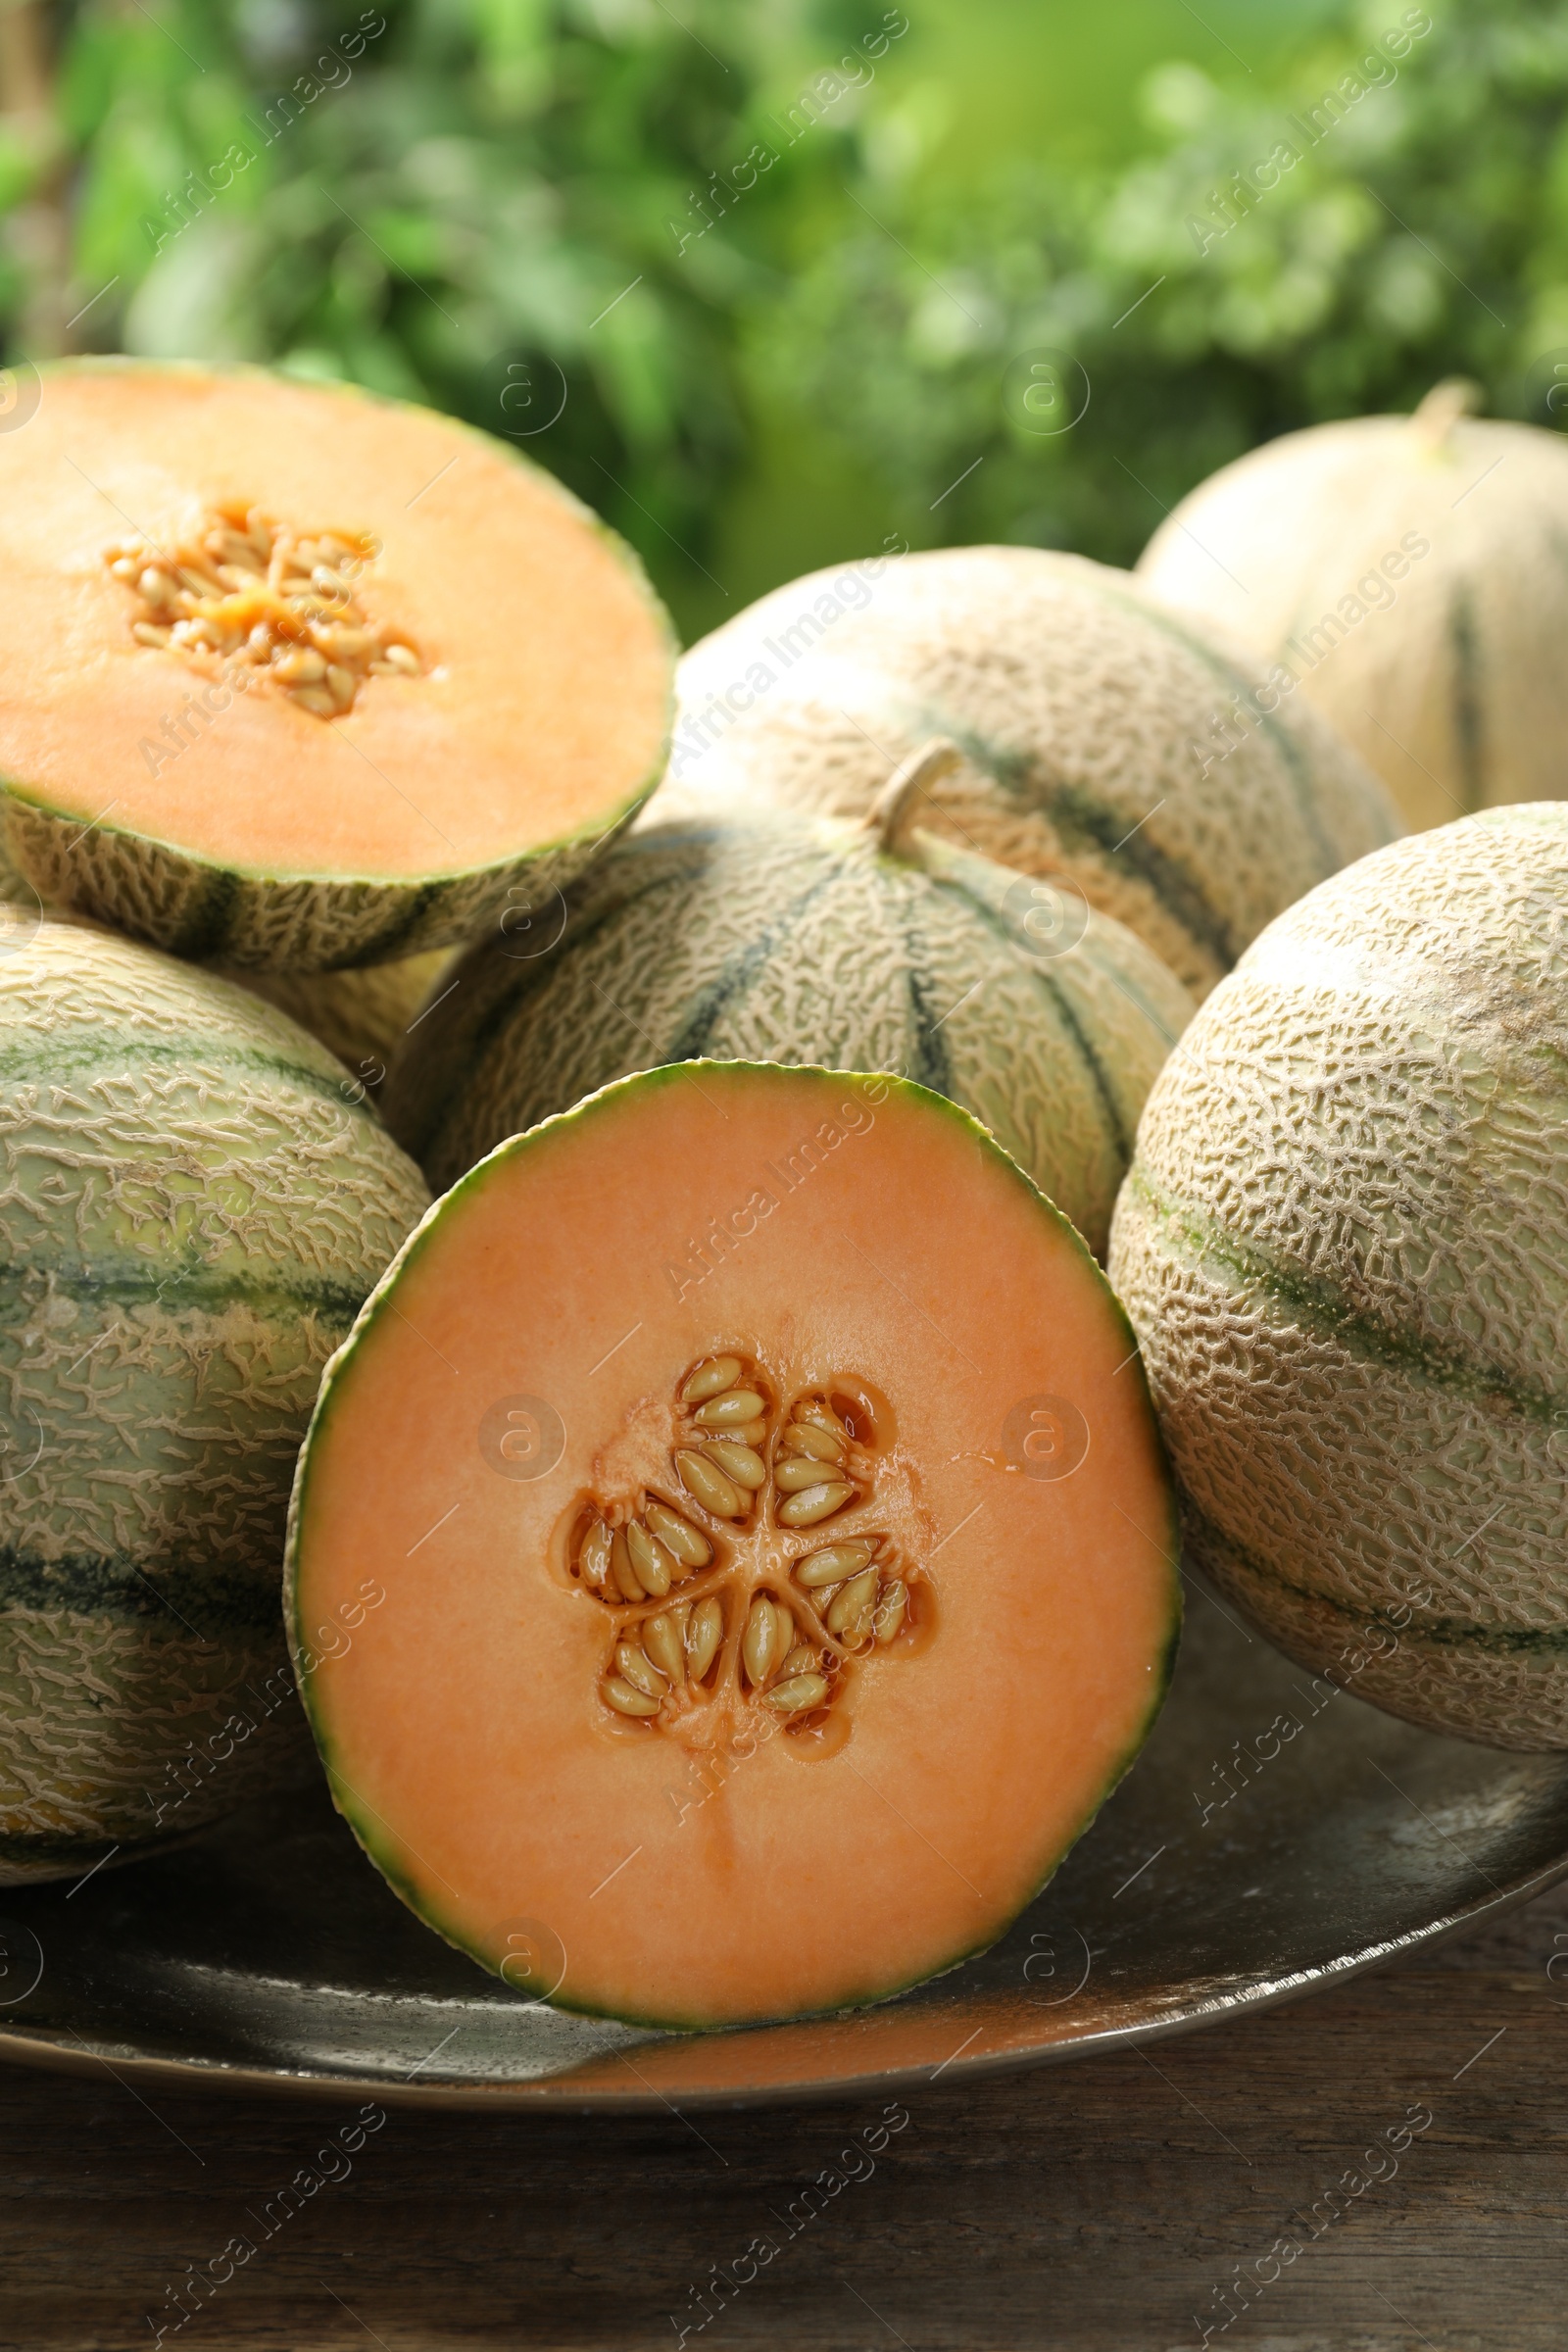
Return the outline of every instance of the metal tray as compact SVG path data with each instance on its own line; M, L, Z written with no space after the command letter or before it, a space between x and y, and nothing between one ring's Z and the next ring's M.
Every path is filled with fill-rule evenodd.
M1309 1679L1191 1584L1188 1633L1170 1702L1143 1758L1042 1897L989 1954L893 2002L841 2017L702 2035L657 2034L560 2013L511 1992L423 1929L385 1887L317 1788L256 1807L160 1859L49 1888L0 1890L0 2056L26 2063L114 2071L131 2083L337 2093L454 2106L592 2110L814 2099L946 2081L1159 2036L1302 1993L1410 1950L1538 1892L1568 1869L1568 1755L1511 1756L1417 1732Z

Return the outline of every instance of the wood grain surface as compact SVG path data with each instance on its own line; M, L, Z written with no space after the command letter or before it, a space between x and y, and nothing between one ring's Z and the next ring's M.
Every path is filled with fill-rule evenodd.
M0 2069L0 2347L14 2352L109 2352L155 2343L274 2352L444 2352L474 2347L656 2347L781 2344L801 2351L1049 2346L1066 2352L1158 2352L1209 2342L1263 2352L1561 2351L1568 2338L1568 1886L1473 1936L1307 2001L1134 2051L908 2094L886 2119L885 2103L622 2120L491 2119L394 2108L351 2156L355 2106L156 2096L156 2111L107 2070L84 2079ZM207 2298L177 2287L238 2238L256 2247ZM301 2171L325 2182L297 2210L279 2192Z

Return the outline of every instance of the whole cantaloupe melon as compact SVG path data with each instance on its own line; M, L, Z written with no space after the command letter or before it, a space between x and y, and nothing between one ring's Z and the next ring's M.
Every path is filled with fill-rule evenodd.
M454 959L454 950L436 950L397 961L323 972L260 972L227 970L222 974L281 1009L326 1046L369 1096L377 1095L421 1007Z
M890 1070L933 1088L976 1114L1101 1254L1147 1089L1193 1009L1187 994L1136 936L1058 886L1009 872L908 822L950 753L938 744L907 765L871 824L781 818L679 823L637 830L616 845L534 934L495 933L442 979L383 1095L386 1120L440 1191L505 1139L632 1071L708 1056Z
M920 821L1017 871L1068 879L1094 906L1135 930L1197 997L1207 991L1269 919L1323 877L1402 830L1387 792L1313 711L1300 706L1256 718L1236 741L1232 713L1263 681L1252 663L1207 630L1165 608L1129 575L1082 558L1011 546L909 554L813 574L770 593L689 651L677 670L678 709L669 774L648 820L697 808L743 814L773 808L863 817L891 768L934 735L956 739L965 760L935 787Z
M1556 434L1529 424L1474 419L1463 413L1470 386L1440 384L1411 417L1378 416L1324 424L1269 442L1199 485L1156 531L1138 566L1139 577L1198 622L1224 626L1271 671L1259 703L1273 714L1306 703L1319 710L1386 781L1412 826L1438 826L1485 806L1568 796L1568 685L1561 657L1568 517L1568 450Z
M286 1765L299 1731L282 1643L280 1572L293 1464L324 1364L429 1196L338 1062L300 1028L242 989L80 922L47 919L0 958L0 1882L76 1874L192 1829L247 1799Z
M1293 1656L1409 1720L1505 1748L1568 1747L1568 806L1549 802L1495 810L1395 845L1323 885L1267 930L1193 1022L1152 1090L1114 1223L1109 1269L1134 1324L1179 1484L1191 1555Z

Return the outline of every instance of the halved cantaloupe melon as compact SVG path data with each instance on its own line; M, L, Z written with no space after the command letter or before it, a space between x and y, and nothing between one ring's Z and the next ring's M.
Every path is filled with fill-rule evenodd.
M910 1083L706 1060L631 1077L494 1152L439 1202L405 1248L329 1371L297 1475L287 1602L303 1691L338 1806L394 1888L446 1937L519 1987L573 2009L686 2028L829 2009L883 1997L990 1944L1048 1877L1138 1751L1165 1690L1179 1617L1169 1485L1125 1318L1078 1236L970 1117ZM354 1609L368 1578L386 1595L371 1619Z
M0 777L10 798L10 852L42 894L192 958L298 971L384 960L458 942L505 906L509 894L567 880L653 788L665 745L673 647L666 618L630 551L557 483L498 442L435 415L342 387L306 386L262 372L114 361L79 362L47 371L36 414L0 442Z

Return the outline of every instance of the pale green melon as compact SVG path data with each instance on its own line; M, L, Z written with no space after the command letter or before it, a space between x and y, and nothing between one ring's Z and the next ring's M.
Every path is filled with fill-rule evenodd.
M500 933L473 950L442 984L450 993L420 1020L383 1097L387 1122L443 1191L500 1142L615 1079L656 1065L710 1057L884 1070L912 1078L974 1112L1100 1253L1147 1088L1193 1009L1185 991L1137 939L1067 892L1026 879L907 825L910 804L941 756L923 760L875 826L786 819L676 824L637 832L618 844L563 904L559 946L527 956L528 940Z
M237 987L84 924L50 919L0 963L0 1471L6 1507L0 1553L0 1882L77 1873L190 1830L242 1802L287 1768L300 1740L279 1614L281 1548L293 1464L324 1364L429 1196L338 1062L294 1023Z
M260 972L228 970L222 974L279 1008L328 1048L371 1097L378 1093L425 1000L455 958L453 950L437 950L393 962L326 972Z
M1393 846L1323 886L1269 928L1199 1014L1152 1090L1115 1221L1108 1270L1132 1317L1183 1496L1191 1556L1293 1656L1407 1719L1506 1748L1568 1745L1568 806L1548 802L1489 812Z
M1148 585L1194 619L1231 630L1271 673L1263 698L1276 710L1308 703L1324 714L1386 781L1412 825L1437 826L1484 806L1568 796L1568 682L1560 653L1568 603L1568 450L1558 435L1529 424L1476 419L1463 415L1467 385L1439 385L1412 416L1371 416L1329 423L1274 439L1199 485L1155 532L1137 568Z
M770 593L689 651L677 670L678 710L668 777L647 815L784 809L862 816L892 768L934 734L955 738L966 756L923 809L921 822L1018 871L1067 877L1096 907L1133 928L1198 997L1214 984L1267 921L1318 881L1403 830L1385 789L1315 712L1298 704L1235 726L1234 710L1263 683L1255 664L1213 632L1167 610L1128 574L1074 556L1007 546L910 554L818 572Z

